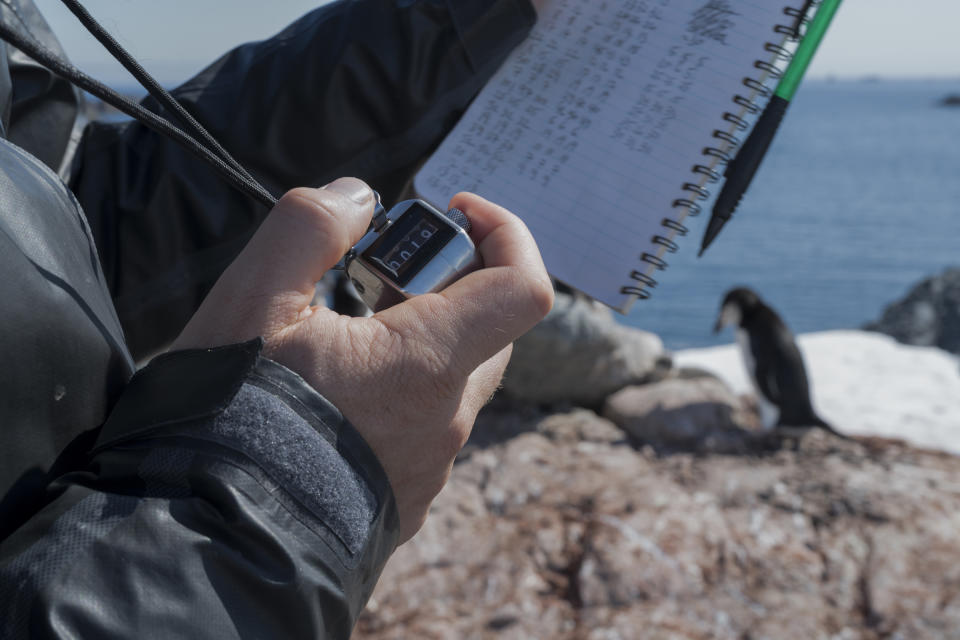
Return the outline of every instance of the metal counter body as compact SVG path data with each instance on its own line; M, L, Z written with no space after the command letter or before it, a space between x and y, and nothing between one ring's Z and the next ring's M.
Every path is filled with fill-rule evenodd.
M480 267L481 263L475 247L466 230L423 200L407 200L396 205L385 214L385 221L367 233L357 244L346 261L346 271L364 302L376 312L416 295L439 291L464 275Z

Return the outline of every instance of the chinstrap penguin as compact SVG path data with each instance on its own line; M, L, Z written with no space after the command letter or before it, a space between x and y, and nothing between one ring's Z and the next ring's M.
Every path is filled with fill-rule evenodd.
M820 427L840 437L844 437L817 415L811 403L808 379L802 356L793 335L775 311L763 302L755 292L745 287L739 287L728 291L723 300L714 330L718 334L727 324L736 326L737 339L747 371L756 391L763 424L767 428L801 428Z

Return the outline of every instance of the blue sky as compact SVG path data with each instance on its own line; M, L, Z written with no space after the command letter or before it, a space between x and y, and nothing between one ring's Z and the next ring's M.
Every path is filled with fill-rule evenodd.
M84 0L88 10L164 84L176 84L231 47L242 42L266 38L302 14L324 2L300 0L228 0ZM809 72L809 77L834 76L844 78L874 75L893 77L960 77L960 37L956 36L960 19L960 0L845 0L830 31ZM83 69L112 84L130 84L124 71L116 65L58 0L35 0L57 33L72 60Z

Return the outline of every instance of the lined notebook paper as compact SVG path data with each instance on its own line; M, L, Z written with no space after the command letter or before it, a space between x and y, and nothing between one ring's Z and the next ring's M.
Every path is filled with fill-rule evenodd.
M708 185L719 177L724 158L747 126L752 103L762 106L763 84L783 56L776 53L803 2L727 0L551 0L528 39L516 48L414 180L417 193L442 209L457 191L473 191L515 212L530 226L552 276L624 313L637 297L646 297L667 252L675 249L675 237L685 232L684 219L708 193Z

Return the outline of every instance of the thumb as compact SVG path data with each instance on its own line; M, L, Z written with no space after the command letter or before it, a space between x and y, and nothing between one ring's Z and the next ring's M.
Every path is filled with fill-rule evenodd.
M259 336L268 337L297 320L312 302L316 283L364 234L371 220L375 202L372 191L363 181L353 178L341 178L320 189L302 188L291 190L283 196L239 255L221 276L174 346L181 348L188 346L207 347L247 340Z
M284 315L297 314L313 300L315 283L360 239L369 226L374 208L373 192L364 182L355 178L341 178L320 189L302 188L292 190L283 196L234 264L237 268L247 271L243 287L254 297L266 296L272 298L274 306L284 308Z

